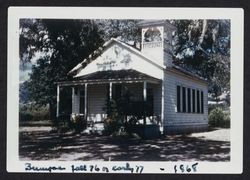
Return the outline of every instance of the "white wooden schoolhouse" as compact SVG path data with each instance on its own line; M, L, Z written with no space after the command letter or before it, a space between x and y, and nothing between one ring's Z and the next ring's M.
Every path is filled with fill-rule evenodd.
M140 102L144 102L148 104L147 115L143 121L137 121L148 125L152 124L157 125L158 129L163 133L169 134L184 133L207 130L208 124L208 85L205 80L193 73L183 69L173 63L172 53L173 49L172 35L176 28L166 20L142 20L137 24L141 29L141 48L138 49L116 39L111 39L93 53L86 59L71 70L69 74L74 77L72 81L57 82L57 116L60 116L59 102L60 104L60 89L66 86L72 88L72 114L81 114L86 121L90 121L95 123L102 122L107 116L105 106L107 98L114 99L121 97L125 92L129 92L129 99L131 107L131 114L128 113L127 119L132 115L134 111L143 109Z

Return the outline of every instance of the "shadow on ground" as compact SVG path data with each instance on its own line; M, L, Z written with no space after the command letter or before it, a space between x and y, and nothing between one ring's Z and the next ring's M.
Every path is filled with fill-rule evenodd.
M228 142L205 140L201 138L177 135L162 137L157 139L145 140L136 139L116 138L106 136L88 135L62 134L54 133L47 131L33 131L31 132L20 132L19 156L21 160L53 160L72 161L81 160L85 161L92 160L100 160L105 161L109 160L116 161L188 161L192 160L205 161L230 161L230 143Z

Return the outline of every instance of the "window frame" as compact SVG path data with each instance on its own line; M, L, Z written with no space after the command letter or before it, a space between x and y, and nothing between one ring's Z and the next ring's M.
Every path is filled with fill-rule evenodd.
M204 89L191 87L192 86L186 86L182 84L178 83L177 85L176 83L176 113L198 114L204 114L204 99L205 92L204 94Z

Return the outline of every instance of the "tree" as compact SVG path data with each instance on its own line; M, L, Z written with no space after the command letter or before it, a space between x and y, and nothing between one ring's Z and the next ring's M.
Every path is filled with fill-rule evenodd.
M122 41L131 45L137 48L139 48L141 39L140 32L140 30L137 25L138 20L125 20L111 19L107 19L105 20L95 20L95 22L98 26L99 30L103 32L102 34L102 38L106 41L107 41L111 38L117 38Z
M28 86L28 81L26 81L24 82L19 84L19 103L25 104L26 103L29 101L29 92L27 88Z
M29 95L29 100L41 105L49 104L51 115L54 115L56 100L56 87L55 82L62 81L70 78L67 74L70 70L106 41L113 37L119 38L128 43L133 40L134 47L138 42L138 38L134 39L133 37L138 37L138 29L136 26L136 21L132 20L76 20L42 19L20 19L20 59L21 69L26 67L29 64L33 64L29 80L25 84L26 89L22 87L22 92L26 92L28 89ZM32 62L32 58L36 57L39 52L40 58L36 62Z
M174 37L175 42L174 55L175 63L186 68L195 72L209 81L209 92L213 97L217 98L223 91L230 92L229 80L230 82L230 20L209 20L203 19L205 20L172 20L171 22L177 27L177 31Z
M70 70L85 58L93 51L99 47L103 42L97 27L91 20L55 20L51 19L33 20L26 20L26 19L20 22L21 27L20 42L21 46L20 53L20 59L22 63L28 63L35 54L35 52L41 51L44 55L33 65L32 70L28 83L28 87L30 98L38 104L43 105L49 104L52 118L55 114L56 96L56 86L55 82L66 80L70 78L67 74Z

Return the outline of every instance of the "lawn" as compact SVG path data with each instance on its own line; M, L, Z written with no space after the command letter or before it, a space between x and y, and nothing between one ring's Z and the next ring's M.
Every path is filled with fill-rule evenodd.
M85 161L93 160L108 161L108 160L115 161L230 161L230 155L229 129L221 129L203 133L195 133L188 135L179 135L165 136L155 139L146 139L130 138L105 136L80 134L66 133L62 134L50 131L51 129L47 127L21 127L19 133L20 137L19 152L20 160L40 160ZM229 137L220 136L222 134Z

